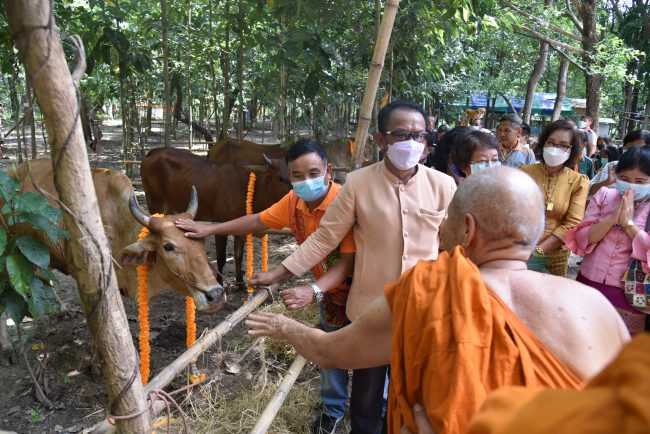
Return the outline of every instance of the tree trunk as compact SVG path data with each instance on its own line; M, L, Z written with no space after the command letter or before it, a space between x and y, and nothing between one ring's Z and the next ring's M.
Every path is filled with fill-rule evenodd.
M540 41L538 58L527 83L527 89L524 106L522 110L522 118L525 123L530 124L534 96L538 83L544 72L548 58L549 44L543 41ZM550 0L546 0L544 1L546 9L550 8L551 2Z
M559 70L556 93L556 98L553 111L552 117L552 121L558 120L560 118L564 99L566 92L567 78L569 66L569 61L565 58L561 56L561 61Z
M191 125L192 129L202 134L206 142L213 142L213 139L208 129L207 129L193 121L191 123L188 116L183 109L183 98L182 81L179 76L178 78L174 80L174 85L176 92L176 98L175 105L174 109L175 119L187 125Z
M161 0L161 19L163 62L163 74L164 94L163 99L164 131L164 147L171 147L171 89L169 79L169 53L168 30L167 0Z
M280 107L278 119L278 128L279 138L282 143L287 139L287 130L286 126L287 108L286 88L287 84L287 73L284 61L281 60L280 69ZM280 50L283 58L285 52L286 32L286 15L283 8L280 18Z
M214 53L209 56L209 61L212 91L213 103L213 107L215 130L215 136L220 137L219 131L218 112L219 112L217 86L216 79L216 74L214 62ZM213 26L213 4L212 0L208 1L209 15L209 39L210 47L215 47L214 39ZM207 130L210 130L209 125Z
M148 94L147 100L146 105L147 103L146 122L146 132L147 134L151 134L152 126L152 121L153 101L151 95L152 94Z
M634 84L626 81L623 87L625 97L625 101L623 110L620 116L619 127L619 133L620 137L624 137L626 135L628 126L629 124L628 120L631 116L631 111L632 103L634 88L635 88Z
M49 2L5 0L4 5L10 28L25 66L26 74L30 79L44 115L51 141L55 184L61 200L70 211L63 214L64 221L70 234L66 255L69 270L76 280L80 299L93 340L94 348L103 363L103 374L113 414L131 414L145 408L145 397L137 364L137 357L119 291L108 242L101 221L78 113L76 93L65 58ZM123 432L146 433L151 431L150 414L146 411L140 415L117 423ZM41 30L49 24L53 28L48 32Z
M26 83L26 98L27 106L29 107L25 115L25 122L28 122L30 127L31 154L31 158L33 159L37 158L36 131L35 118L34 113L32 89L30 83Z
M13 68L9 81L10 98L14 121L14 128L16 136L17 144L17 154L19 163L23 162L22 147L19 122L20 120L20 102L18 96L18 72Z
M131 144L129 140L130 136L128 129L129 129L129 111L127 106L126 93L126 86L124 82L125 80L124 74L120 70L119 77L120 101L120 108L122 123L122 141L123 159L128 161L128 153L130 149Z
M582 56L582 62L585 69L584 75L585 79L586 95L586 112L593 117L591 129L598 134L599 130L599 115L601 94L602 76L590 72L593 61L591 57L596 50L596 46L598 39L596 16L597 0L582 0L577 3L577 9L580 15L582 23L582 40L581 44L585 52Z
M230 80L230 2L226 0L225 4L224 19L226 20L225 39L225 46L221 53L221 57L220 57L222 73L224 80L224 86L223 91L224 101L222 121L222 128L220 138L228 137L228 132L230 121L231 103Z
M364 149L366 142L368 129L371 121L371 116L376 96L378 86L392 30L399 4L399 0L386 0L384 11L380 27L379 36L375 44L374 51L367 84L365 89L360 111L359 122L356 133L355 142L354 157L351 162L351 170L359 168L363 161Z
M650 126L650 86L646 86L646 92L647 92L645 108L645 113L643 123L641 128L644 129L648 129Z
M242 0L239 0L238 5L238 14L237 18L238 34L238 68L237 79L238 87L240 90L238 94L238 113L237 136L238 140L243 138L244 120L243 74L244 62L244 13Z

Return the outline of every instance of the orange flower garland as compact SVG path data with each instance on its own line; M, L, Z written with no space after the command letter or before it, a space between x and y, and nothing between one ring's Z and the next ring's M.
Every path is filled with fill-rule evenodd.
M138 302L139 334L140 372L143 386L148 383L150 372L150 352L149 333L150 327L149 320L148 287L148 268L146 263L137 266ZM151 232L144 226L138 237L139 241L144 238Z
M267 273L268 269L268 246L269 236L270 235L266 234L261 238L262 244L262 271Z
M256 179L256 175L254 172L250 172L248 186L247 186L246 209L246 214L249 215L253 213L253 202L255 185ZM246 235L247 249L247 281L250 280L253 273L253 233ZM247 291L250 297L253 292L253 288L247 285Z
M196 311L194 299L190 296L185 296L186 304L186 345L188 349L193 345L196 340L196 332L195 311Z

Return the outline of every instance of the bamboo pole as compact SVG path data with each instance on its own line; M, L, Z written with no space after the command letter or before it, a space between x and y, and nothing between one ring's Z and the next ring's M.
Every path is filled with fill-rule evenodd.
M269 296L269 291L263 290L257 293L254 297L236 311L227 317L218 325L199 339L186 351L182 354L173 362L151 379L143 390L147 393L155 389L162 389L171 383L176 376L181 372L195 359L213 345L266 300ZM115 428L105 420L95 427L91 432L93 434L107 434L115 432ZM155 415L165 408L165 404L158 400L153 407L153 415ZM277 289L280 285L275 285L270 288Z
M290 367L287 374L284 378L255 425L249 434L265 434L275 418L286 398L296 380L306 364L307 360L299 354Z
M355 149L354 156L350 164L351 171L361 167L367 135L371 119L374 103L386 53L399 4L399 0L386 0L385 7L375 47L367 84L365 89L359 116L358 124L355 139Z
M117 415L136 413L145 407L146 401L137 366L137 357L119 292L108 241L101 220L80 120L78 95L73 77L81 77L85 69L85 56L81 40L77 35L70 38L72 46L77 50L77 65L72 76L70 72L60 40L60 33L55 21L52 2L5 0L3 4L10 30L25 68L26 77L31 84L42 111L51 145L55 187L59 195L61 207L65 210L63 220L70 237L66 242L65 256L68 269L77 282L78 292L93 343L93 348L101 362L110 411ZM151 432L151 421L147 411L130 419L118 422L123 432L146 433Z

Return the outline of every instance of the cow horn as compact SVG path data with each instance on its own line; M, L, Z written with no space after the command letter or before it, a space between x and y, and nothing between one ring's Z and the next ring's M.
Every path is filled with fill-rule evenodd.
M130 211L133 217L143 226L148 228L150 221L150 215L142 209L136 199L135 194L131 194L129 201L129 205Z
M192 187L190 199L187 210L186 212L190 214L193 220L195 218L198 208L198 198L197 191L194 185Z
M265 153L262 154L265 161L269 166L273 166L273 162L268 156L267 157Z

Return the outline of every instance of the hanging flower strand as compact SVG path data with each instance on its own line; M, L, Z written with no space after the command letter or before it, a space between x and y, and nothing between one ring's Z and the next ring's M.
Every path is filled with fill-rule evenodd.
M253 214L253 202L256 178L256 174L254 172L250 172L248 185L247 189L246 206L246 214L248 215ZM249 281L253 273L253 234L251 233L246 235L247 249L247 282ZM247 285L247 291L250 297L252 296L253 288Z
M150 327L149 320L148 287L148 267L146 263L137 266L138 302L139 336L140 368L140 373L143 386L148 383L150 372L150 354L149 331ZM151 232L144 226L139 235L138 239L141 240L147 236Z

